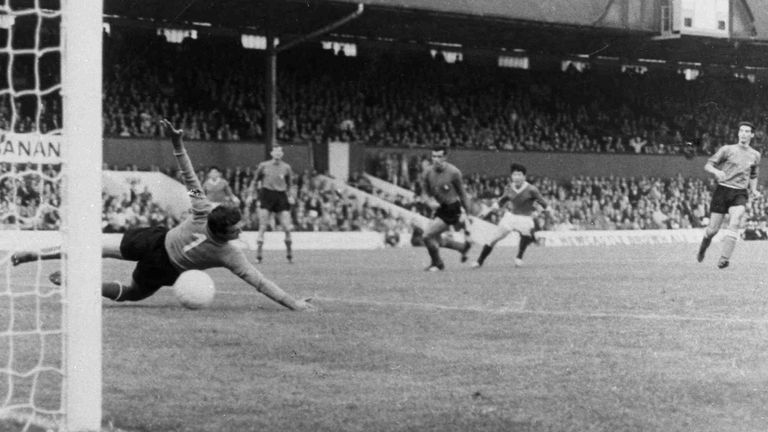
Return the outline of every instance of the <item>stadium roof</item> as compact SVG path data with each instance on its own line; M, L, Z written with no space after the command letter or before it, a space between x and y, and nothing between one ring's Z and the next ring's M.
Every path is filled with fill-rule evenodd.
M523 49L529 52L562 55L576 54L635 59L649 59L768 67L768 0L735 0L750 20L749 36L736 39L721 39L686 36L668 40L653 40L659 33L658 0L224 0L105 0L105 13L109 18L182 24L207 23L213 28L259 32L271 27L282 43L322 28L355 12L359 3L365 4L364 13L332 31L334 36L408 43L448 43L483 49ZM631 2L633 13L626 13Z

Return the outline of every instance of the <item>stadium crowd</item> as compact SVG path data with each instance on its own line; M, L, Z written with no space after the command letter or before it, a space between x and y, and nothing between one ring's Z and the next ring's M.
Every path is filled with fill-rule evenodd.
M314 47L303 47L280 54L277 140L288 142L350 141L384 149L365 163L367 172L421 195L418 177L429 161L422 157L407 158L395 148L444 146L494 151L538 151L708 155L721 145L735 140L737 121L747 118L756 122L755 147L761 150L766 131L766 96L764 88L742 79L703 76L688 82L681 74L580 72L573 68L555 72L515 70L461 62L452 65L422 53L380 53L374 56L348 57ZM163 137L158 120L166 117L184 130L186 140L234 141L262 139L265 114L264 52L244 49L232 41L206 38L171 45L158 37L119 31L105 37L103 112L104 135L115 137ZM541 229L634 229L704 227L712 182L685 178L607 178L579 177L565 181L531 178L554 208L551 216L538 216ZM292 218L297 231L409 230L403 221L339 191L307 171L298 177ZM46 230L59 224L54 211L60 199L52 181L5 175L12 170L6 163L0 172L0 210L6 224L23 222ZM134 191L129 197L104 196L104 231L118 232L134 226L179 223L144 191ZM21 132L60 129L60 107L55 97L44 97L40 114L21 99L11 108L8 95L0 95L0 126ZM224 172L244 211L247 229L256 229L258 196L251 168L233 168ZM493 198L502 192L504 179L470 175L464 180L478 207L492 206ZM765 225L766 202L763 198L751 201L748 217L752 224ZM386 196L397 204L424 214L429 211L420 200ZM364 190L381 194L357 174L350 182ZM175 176L175 171L154 167Z
M674 178L651 178L592 177L582 176L560 181L544 177L529 177L529 181L539 188L552 210L549 214L541 213L536 216L538 228L548 230L676 229L706 226L713 182L679 176ZM293 192L297 199L290 213L296 231L373 231L404 234L412 231L406 222L365 199L359 200L351 193L344 192L314 173L305 172L297 177ZM57 184L58 173L55 167L43 166L40 172L36 166L15 166L0 163L0 213L3 225L39 229L56 229L60 223L57 211L61 199ZM180 221L154 199L148 189L133 188L129 193L118 197L103 193L103 232L122 232L131 227L161 225L174 226ZM500 214L487 210L497 208L495 202L506 186L507 177L490 177L474 174L465 177L465 184L474 206L473 212L495 224ZM238 198L246 223L245 230L255 230L259 227L256 212L259 197L251 169L225 169L223 175ZM420 182L411 182L412 198L377 189L357 173L350 178L349 185L376 195L404 208L429 216L430 209L421 197ZM768 220L768 201L762 197L749 201L746 227L756 232L755 238L766 232ZM166 169L167 175L178 176L176 170ZM202 169L197 175L205 179Z
M567 70L552 72L518 70L463 63L449 64L424 54L381 54L371 57L343 57L318 48L301 48L281 54L278 70L278 139L286 142L332 140L359 142L372 146L399 147L431 147L438 144L473 149L517 151L607 152L659 154L694 153L709 154L721 144L734 140L738 120L751 119L756 123L756 142L761 144L765 136L766 90L743 79L702 76L689 82L681 74L651 71L645 74ZM232 41L188 40L177 46L156 38L116 33L105 39L104 129L106 135L120 137L156 137L162 133L156 122L164 117L182 126L189 140L246 140L262 138L264 115L263 52L243 49ZM145 43L136 43L138 37L146 37Z

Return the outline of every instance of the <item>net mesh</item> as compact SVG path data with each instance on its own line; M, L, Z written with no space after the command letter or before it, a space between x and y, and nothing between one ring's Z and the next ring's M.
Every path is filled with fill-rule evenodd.
M47 274L62 267L60 261L40 261L14 266L11 257L21 250L44 252L46 248L59 243L62 168L60 156L61 144L61 5L59 1L31 0L20 1L0 0L0 255L0 268L6 273L0 288L0 430L34 431L59 429L64 417L64 315L65 297L63 289L49 282Z

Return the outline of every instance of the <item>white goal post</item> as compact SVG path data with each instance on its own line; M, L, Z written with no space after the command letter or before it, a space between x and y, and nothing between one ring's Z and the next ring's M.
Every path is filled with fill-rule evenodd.
M102 309L101 288L102 140L102 52L103 6L101 0L0 0L0 273L0 431L31 431L89 432L102 430ZM14 253L25 250L46 251L50 246L61 247L61 260L20 264L14 258ZM61 270L61 285L49 280L49 274Z
M102 1L62 0L62 98L64 137L64 193L62 214L65 261L64 351L65 355L64 414L67 431L95 431L101 428L102 371L101 276L101 223L102 115Z

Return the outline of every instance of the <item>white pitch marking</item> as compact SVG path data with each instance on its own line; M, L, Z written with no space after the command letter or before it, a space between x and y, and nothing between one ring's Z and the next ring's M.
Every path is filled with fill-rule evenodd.
M768 324L768 319L728 317L722 316L694 316L651 314L633 314L614 312L594 312L555 310L526 310L527 298L522 299L516 303L498 308L492 308L477 306L455 306L426 303L400 302L386 302L317 296L313 296L312 298L318 301L385 307L399 307L430 310L460 311L486 313L503 315L508 314L569 317L578 318L604 318L627 319L658 321L689 321L702 322L727 323ZM226 291L217 293L227 295L255 295L255 293Z

